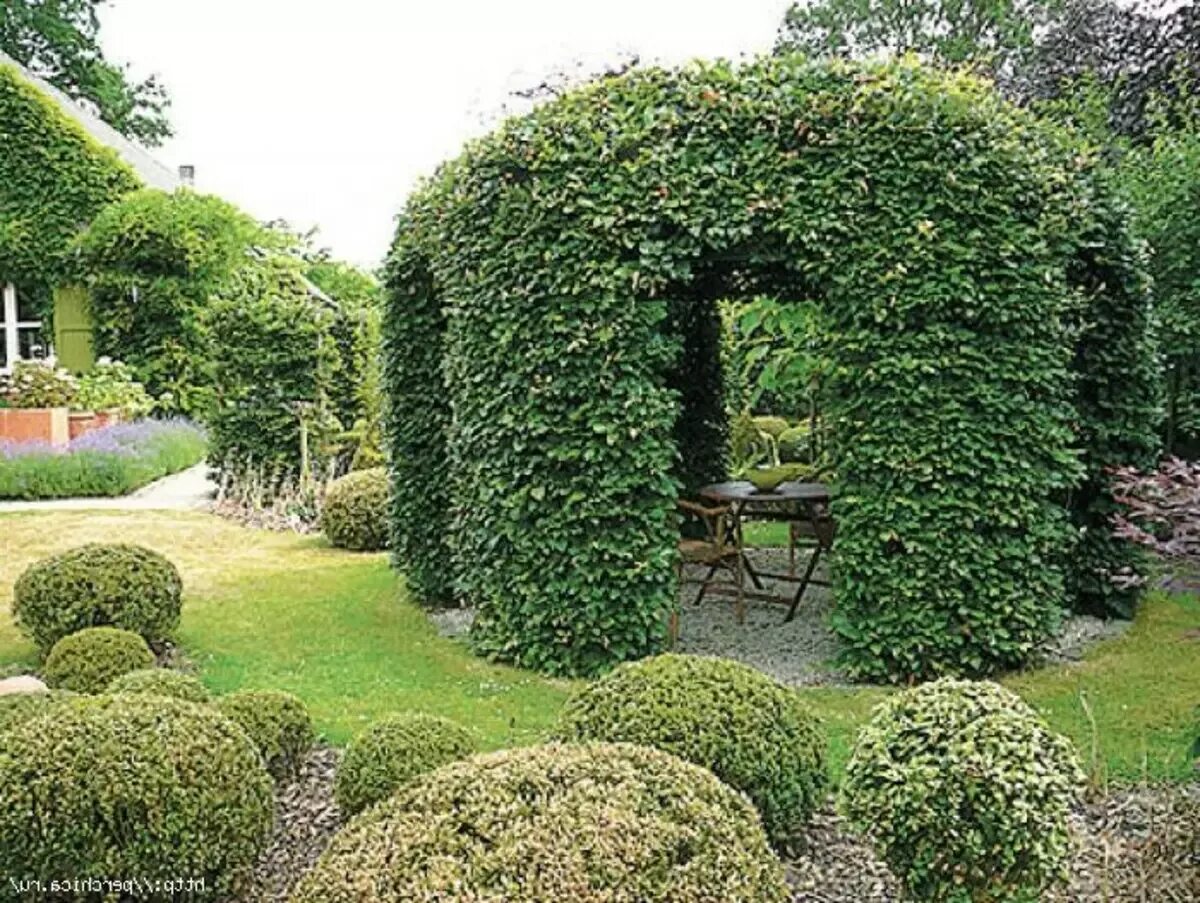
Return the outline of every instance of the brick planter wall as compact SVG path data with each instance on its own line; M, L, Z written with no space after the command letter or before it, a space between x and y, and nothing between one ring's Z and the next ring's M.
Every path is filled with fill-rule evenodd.
M0 408L0 439L15 442L32 442L39 441L58 446L66 445L71 437L68 408L42 408L22 409Z
M72 411L69 416L69 438L73 440L85 434L121 421L120 410L109 410L107 411Z

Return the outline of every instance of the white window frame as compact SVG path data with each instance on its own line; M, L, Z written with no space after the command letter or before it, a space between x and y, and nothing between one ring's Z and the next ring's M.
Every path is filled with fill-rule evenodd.
M19 321L16 287L11 283L4 283L3 288L3 296L2 300L4 313L3 322L0 329L3 333L3 341L7 352L6 359L9 364L5 367L0 367L0 373L9 373L14 363L19 359L19 332L23 329L42 329L42 321Z

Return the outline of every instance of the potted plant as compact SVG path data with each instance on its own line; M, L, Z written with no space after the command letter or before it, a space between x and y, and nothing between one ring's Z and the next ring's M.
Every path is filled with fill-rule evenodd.
M18 361L0 386L0 392L7 406L0 409L0 439L16 442L42 442L58 446L65 445L70 439L68 410L78 390L78 383L68 372L47 362L35 361Z
M101 357L92 368L80 378L70 417L69 433L71 439L118 422L143 416L152 410L153 402L141 383L136 381L130 368L121 362Z
M758 492L767 493L772 492L785 482L796 479L806 473L808 468L801 464L781 462L778 441L772 432L762 429L759 423L746 411L739 415L732 424L731 449L734 457L732 471L734 477L750 481Z

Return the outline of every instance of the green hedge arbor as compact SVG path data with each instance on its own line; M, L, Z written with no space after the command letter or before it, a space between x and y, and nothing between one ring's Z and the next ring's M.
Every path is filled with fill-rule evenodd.
M897 680L948 673L981 674L1020 663L1054 629L1071 588L1082 586L1077 539L1104 499L1102 467L1149 435L1154 414L1143 333L1147 304L1136 255L1090 159L1068 136L1001 102L988 85L967 75L938 73L911 62L863 67L788 58L632 72L571 92L473 143L414 195L402 216L389 265L385 361L394 488L393 547L417 594L431 605L464 599L478 606L472 640L483 653L554 673L585 674L662 649L674 600L675 500L680 485L717 475L727 429L721 418L716 301L759 294L819 301L829 336L828 414L835 467L837 629L852 670L862 677ZM1089 330L1113 339L1103 354L1074 353ZM1086 566L1102 571L1118 553L1094 542Z

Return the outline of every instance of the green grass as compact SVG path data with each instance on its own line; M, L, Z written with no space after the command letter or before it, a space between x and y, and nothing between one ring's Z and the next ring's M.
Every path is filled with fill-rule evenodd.
M88 540L142 542L170 556L183 571L187 595L179 640L209 686L220 693L243 688L277 688L294 692L307 702L321 731L339 744L385 713L415 709L448 716L474 727L486 749L534 742L551 727L572 684L481 662L458 643L439 636L380 555L355 555L331 549L319 538L255 532L202 514L99 512L56 512L0 516L0 664L35 664L33 649L10 622L11 584L29 562ZM1097 780L1189 779L1193 773L1187 752L1195 727L1193 712L1200 697L1200 602L1193 596L1152 594L1129 633L1095 649L1083 663L1010 676L1004 680L1075 741ZM812 689L804 692L825 720L834 772L839 774L859 726L890 689L867 687L855 689Z

